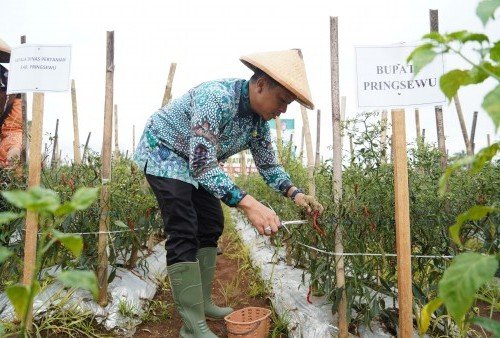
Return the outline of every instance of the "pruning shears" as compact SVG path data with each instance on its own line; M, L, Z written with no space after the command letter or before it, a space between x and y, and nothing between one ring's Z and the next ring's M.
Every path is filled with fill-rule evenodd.
M293 221L282 221L280 224L279 228L283 227L290 235L291 233L287 226L294 225L306 224L310 221L304 220L295 220Z

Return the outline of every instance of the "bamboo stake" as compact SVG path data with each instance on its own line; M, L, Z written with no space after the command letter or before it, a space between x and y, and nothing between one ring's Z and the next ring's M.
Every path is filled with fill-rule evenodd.
M332 105L333 139L333 196L334 202L337 206L341 202L342 194L342 149L341 126L341 120L339 102L339 69L338 46L338 17L330 17L330 36L331 68L331 85ZM345 281L344 260L343 256L339 256L336 266L336 287L342 290L342 294L338 309L338 315L339 337L344 338L348 336L347 309L347 301L345 287ZM335 252L339 254L343 253L342 227L339 223L335 229Z
M381 139L380 144L381 142L382 158L382 163L385 164L387 163L386 145L387 135L387 122L388 114L387 110L383 110L382 112L381 123Z
M317 168L320 164L320 142L321 122L321 112L319 108L317 111L317 125L316 144L316 150L315 161L315 165Z
M471 146L472 154L473 156L475 152L475 134L477 121L478 113L477 111L474 111L473 116L473 118L471 130L470 142Z
M172 85L174 76L175 74L176 67L176 63L171 63L166 87L165 89L163 98L162 103L162 107L166 105L170 102L171 98Z
M306 145L307 159L308 185L308 191L310 195L315 196L315 192L314 169L314 157L312 143L311 135L309 126L309 122L307 112L305 107L301 105L301 112L303 124L304 132L304 136Z
M299 156L302 163L302 161L304 150L304 127L302 124L301 133L301 139L300 152Z
M133 125L132 138L132 143L133 141L132 148L132 155L134 154L136 145L135 136L135 125Z
M53 169L57 167L57 156L59 152L58 139L58 133L59 119L57 119L56 122L55 134L53 144L53 149L51 161L51 168Z
M354 160L354 153L353 136L351 135L349 135L350 147L350 156L351 164Z
M425 134L426 129L424 127L422 130L422 144L425 144L425 136L426 132Z
M487 145L488 147L491 146L490 134L487 134Z
M89 132L89 133L86 140L83 152L82 159L82 163L85 163L86 160L86 156L88 151L88 145L91 134L91 132Z
M74 161L76 165L80 165L81 163L80 147L79 132L78 121L77 102L75 82L74 78L73 80L72 78L71 87L72 107L73 119L74 139L73 143L74 153Z
M114 133L115 152L115 156L117 159L120 155L119 144L118 139L119 141L118 136L119 131L118 128L118 111L116 103L114 106Z
M458 95L459 94L456 94L453 99L454 99L456 109L459 120L462 133L466 149L466 153L469 157L473 154L472 149L467 130L462 110Z
M416 133L417 143L418 143L421 137L420 119L419 116L419 109L417 108L415 108L415 115Z
M44 93L33 93L33 99L32 114L33 128L31 131L31 136L29 153L30 155L28 173L28 189L40 185L41 163L41 151L43 128ZM31 285L34 277L34 273L36 262L37 241L38 227L38 213L28 210L26 214L24 257L23 280L23 285ZM31 330L33 314L30 308L25 324L26 330Z
M109 213L110 207L109 183L111 179L111 160L113 113L113 87L114 65L114 31L107 31L106 76L106 85L105 100L104 123L102 153L102 183L100 200L101 216L100 214L99 229L100 233L98 243L98 272L99 294L98 301L101 306L106 306L108 302L107 292L108 286L108 273L107 234L104 232L108 232L110 219Z
M21 93L22 125L22 141L20 158L21 168L25 167L27 160L27 154L26 150L28 146L28 138L27 115L27 97L26 93ZM22 34L21 39L21 44L26 44L26 36Z
M399 337L413 337L412 309L412 289L411 266L411 248L410 229L409 206L408 177L405 126L405 111L402 109L392 110L392 137L394 153L394 177L395 199L396 242L397 252L398 292L399 318Z
M283 161L281 160L283 155L282 150L282 136L281 121L279 117L277 116L275 119L277 143L278 159L279 163Z
M447 167L447 155L445 142L444 129L443 119L442 106L435 106L435 110L436 124L438 144L438 148L441 154L440 161L440 165L443 170ZM439 32L439 27L438 10L430 10L430 32Z

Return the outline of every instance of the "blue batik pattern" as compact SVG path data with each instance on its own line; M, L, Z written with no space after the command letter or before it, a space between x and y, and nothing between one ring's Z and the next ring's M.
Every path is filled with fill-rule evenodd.
M218 163L243 150L250 148L258 170L268 185L284 194L292 184L289 176L277 162L271 140L269 126L260 116L251 110L249 99L249 82L241 79L226 79L202 83L155 113L149 118L133 158L140 167L146 167L146 173L157 176L176 179L192 184L197 188L199 183L208 191L228 205L235 206L241 201L245 194L218 165Z

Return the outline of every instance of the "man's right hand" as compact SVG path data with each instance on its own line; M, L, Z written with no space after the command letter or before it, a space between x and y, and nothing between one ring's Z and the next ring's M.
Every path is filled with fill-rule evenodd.
M246 195L240 202L237 206L244 211L247 217L251 223L257 230L261 235L265 235L270 236L278 231L278 227L280 226L280 221L278 217L275 212L258 201L250 195Z

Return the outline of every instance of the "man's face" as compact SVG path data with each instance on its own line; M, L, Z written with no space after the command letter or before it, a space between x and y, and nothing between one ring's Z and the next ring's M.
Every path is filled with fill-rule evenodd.
M288 105L296 99L296 96L280 85L274 86L270 86L267 80L261 78L256 81L256 86L255 95L250 98L251 106L254 111L261 116L264 120L268 121L277 117L286 112Z

